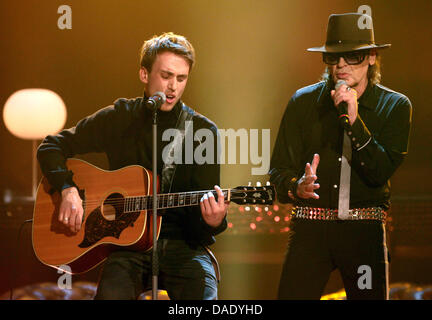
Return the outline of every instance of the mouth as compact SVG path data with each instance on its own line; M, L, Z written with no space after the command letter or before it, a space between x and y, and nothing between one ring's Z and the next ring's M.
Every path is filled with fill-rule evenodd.
M174 94L166 94L166 103L171 104L175 101L176 97Z
M350 75L347 73L337 73L336 76L338 79L344 79L348 77Z

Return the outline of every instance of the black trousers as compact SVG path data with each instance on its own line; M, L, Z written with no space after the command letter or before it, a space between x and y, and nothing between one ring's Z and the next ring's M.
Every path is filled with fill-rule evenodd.
M215 270L209 254L203 246L192 247L182 240L158 239L159 270L158 281L158 288L167 290L168 295L171 300L185 299L202 300L217 300L217 289L218 283ZM142 292L151 289L152 281L152 250L147 252L117 251L109 256L104 265L95 298L97 300L130 300L137 299Z
M384 224L378 221L371 220L353 221L327 221L300 219L295 218L291 221L290 230L288 234L288 245L279 285L278 299L320 299L332 271L338 268L340 272L348 299L388 299L388 256Z

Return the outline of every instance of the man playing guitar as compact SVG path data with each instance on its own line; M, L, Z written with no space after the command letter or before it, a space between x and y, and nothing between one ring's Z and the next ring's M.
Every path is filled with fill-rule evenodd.
M162 151L169 142L161 140L164 130L184 125L182 115L187 114L193 123L193 130L206 129L211 130L216 142L217 128L213 122L189 108L180 100L185 89L195 57L194 49L185 37L171 33L166 33L146 41L141 50L141 66L138 74L145 87L144 97L129 99L122 98L115 101L113 105L104 108L78 122L75 127L65 130L54 136L47 136L38 149L38 159L43 173L49 183L62 196L57 220L66 226L71 233L77 233L81 230L84 212L82 196L79 192L80 186L75 183L73 174L66 165L66 160L77 154L93 152L102 152L107 155L110 171L136 164L151 169L152 141L152 111L145 107L145 101L157 92L165 93L166 99L158 113L157 149L158 153L158 174L161 178L161 192L179 192L216 189L217 200L212 192L205 193L202 197L199 206L167 209L164 213L164 221L160 230L157 248L160 263L159 272L159 280L161 287L166 289L171 299L217 299L217 275L209 253L205 248L215 241L214 236L225 230L227 226L226 217L227 207L226 198L218 186L220 181L220 168L217 160L202 164L178 164L171 170L165 166ZM149 287L151 275L151 251L118 250L111 253L105 262L95 299L136 299L140 293Z

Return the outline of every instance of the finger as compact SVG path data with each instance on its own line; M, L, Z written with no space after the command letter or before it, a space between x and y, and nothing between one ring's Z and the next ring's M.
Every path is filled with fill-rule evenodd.
M217 193L218 197L218 203L219 205L223 205L225 201L224 198L224 194L222 190L219 186L215 185L215 187L214 187Z
M316 194L313 192L307 192L306 190L302 190L304 191L300 193L299 196L300 197L303 199L316 199Z
M207 214L207 213L210 209L210 207L208 201L208 197L207 193L205 194L204 194L200 201L201 201L202 204L204 208L204 211L201 213L205 214L203 213Z
M211 210L206 213L210 214L218 210L218 203L216 201L214 196L212 192L208 192L207 194L208 196L208 200L210 209Z
M201 212L204 216L205 212L205 207L203 202L203 198L201 198L200 203Z
M76 219L78 210L77 209L73 204L71 208L71 213L68 220L69 226L72 231L74 231L75 227Z
M315 175L308 175L310 176L305 176L303 181L301 182L305 185L308 185L313 183L317 180L317 176Z
M320 158L319 154L314 154L313 161L312 160L311 170L313 174L316 174L317 168L320 161Z
M336 93L343 92L347 91L347 89L349 86L345 84L340 85L336 90Z
M68 225L70 217L71 214L70 209L67 208L63 210L63 212L62 219L60 220L63 224Z
M79 220L79 216L77 213L71 220L71 224L70 228L72 232L76 233L78 230L77 226L78 222L77 221Z
M311 167L310 163L306 163L305 170L305 175L308 176L312 175L313 173L311 171Z
M58 218L59 222L64 222L64 218L66 217L66 213L68 215L70 214L66 211L68 211L68 207L67 203L62 201L62 203L60 205L59 214Z
M310 184L306 186L305 189L306 192L312 192L313 194L314 190L319 189L320 185L318 184Z
M334 102L335 106L337 106L342 102L347 100L343 95L339 95L334 98Z
M78 232L81 228L82 220L83 210L81 209L77 211L79 212L78 213L75 220L75 232Z
M304 194L304 198L307 199L311 198L314 199L319 199L319 195L314 192L305 192Z
M59 222L63 222L63 220L65 216L65 210L63 206L60 206L59 214L58 219Z
M333 98L336 92L335 90L331 90L331 97Z
M340 86L339 90L342 92L344 92L348 91L348 85L344 84L345 85Z

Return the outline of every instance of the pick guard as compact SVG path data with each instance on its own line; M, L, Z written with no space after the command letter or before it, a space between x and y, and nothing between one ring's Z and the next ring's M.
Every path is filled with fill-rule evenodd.
M118 239L122 231L126 228L132 225L137 219L141 212L129 212L125 214L120 215L120 217L112 221L107 220L103 217L100 206L92 211L86 219L84 237L82 242L78 246L81 248L86 248L92 246L105 237L114 237Z

